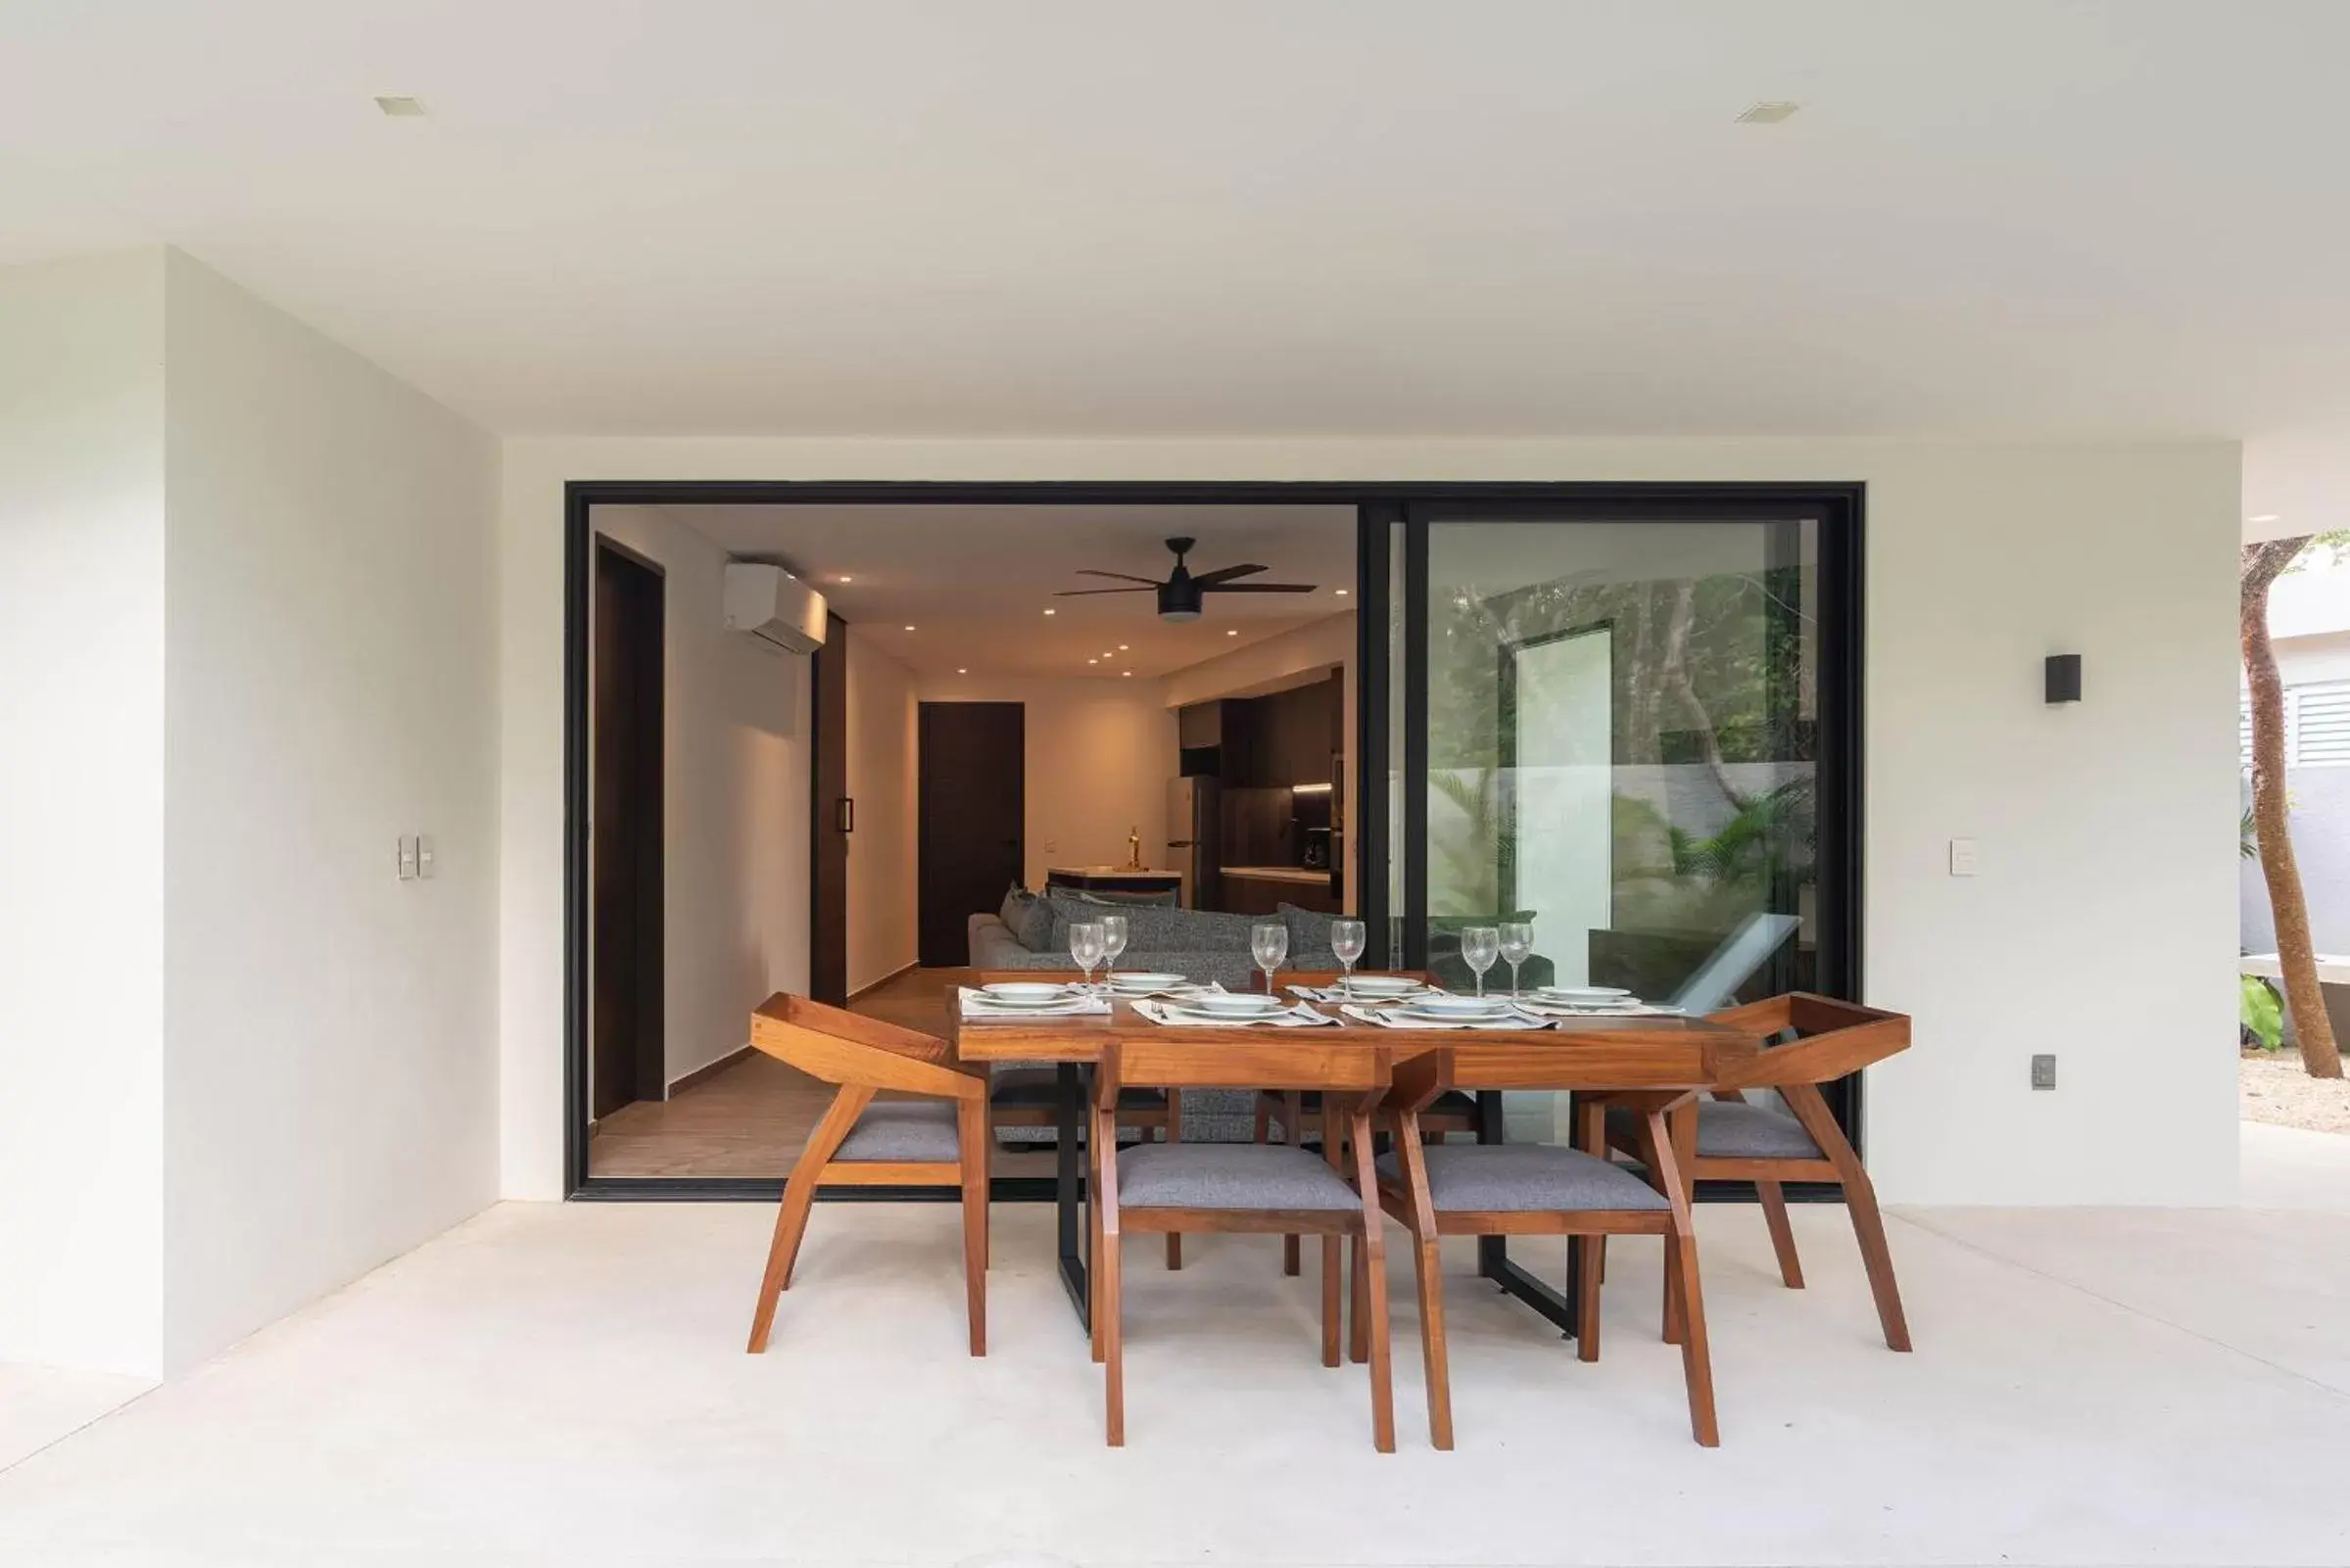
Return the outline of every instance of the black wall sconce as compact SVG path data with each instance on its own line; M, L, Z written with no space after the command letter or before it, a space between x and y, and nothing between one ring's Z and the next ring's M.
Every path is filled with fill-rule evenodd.
M2082 656L2078 654L2049 655L2045 660L2045 701L2051 705L2079 701L2082 697Z

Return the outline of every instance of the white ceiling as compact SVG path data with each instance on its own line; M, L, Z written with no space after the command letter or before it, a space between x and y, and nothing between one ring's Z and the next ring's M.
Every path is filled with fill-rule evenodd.
M1351 607L1355 575L1355 511L1352 507L857 505L668 505L657 509L738 555L775 558L817 586L835 609L880 646L926 675L1129 679L1156 678ZM1210 594L1202 620L1178 624L1160 621L1151 593L1057 598L1059 590L1130 586L1077 575L1080 566L1164 579L1175 561L1162 542L1167 536L1197 539L1188 562L1195 573L1249 561L1271 568L1254 581L1313 583L1319 592L1305 594Z
M2350 5L2336 0L1201 0L1154 7L1086 0L686 0L658 6L556 0L17 0L0 11L0 260L173 242L499 431L900 435L2239 434L2350 425L2350 204L2341 197L2350 95ZM1803 107L1777 127L1733 123L1751 102L1784 97ZM425 119L383 119L374 93L420 95Z

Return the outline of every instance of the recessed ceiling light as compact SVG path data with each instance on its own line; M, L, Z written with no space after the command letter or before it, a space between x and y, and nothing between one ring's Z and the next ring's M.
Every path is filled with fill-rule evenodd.
M1796 102L1780 100L1758 101L1737 117L1737 122L1744 124L1776 124L1784 122L1796 114L1800 106Z
M853 582L853 577L847 574L841 574L837 576L835 580L838 584L846 585Z
M903 626L903 631L910 633L914 632L917 628L911 624Z
M1130 678L1134 672L1130 670L1121 672L1124 677Z
M1087 662L1090 665L1097 665L1100 661L1096 658L1089 658Z
M388 118L424 118L427 112L420 99L409 95L376 95L373 100L381 113Z
M1227 630L1226 635L1228 637L1235 637L1239 634L1236 629L1232 630Z
M1106 650L1102 656L1105 659L1114 657L1114 650Z
M1334 591L1335 596L1348 596L1349 591L1345 589L1341 588Z
M2255 525L2273 523L2280 521L2280 514L2271 513L2253 515L2247 518L2247 522Z
M1129 645L1122 643L1118 645L1119 650L1125 651L1129 649Z
M1052 607L1048 607L1043 610L1043 615L1050 616L1057 614L1057 610Z
M969 672L967 668L958 668L957 673L959 675L967 675Z

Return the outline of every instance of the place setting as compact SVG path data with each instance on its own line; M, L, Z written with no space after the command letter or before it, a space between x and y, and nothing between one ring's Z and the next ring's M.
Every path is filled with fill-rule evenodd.
M975 987L958 987L960 1015L968 1021L1000 1021L1110 1014L1113 1006L1109 998L1076 982L1005 981Z

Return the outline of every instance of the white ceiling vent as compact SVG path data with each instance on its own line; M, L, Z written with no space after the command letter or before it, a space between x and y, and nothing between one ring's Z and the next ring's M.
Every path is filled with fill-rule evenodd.
M373 101L384 116L391 118L423 118L426 114L426 108L418 98L408 95L376 95Z
M1758 101L1737 117L1737 122L1744 124L1779 124L1792 118L1801 107L1795 101Z

